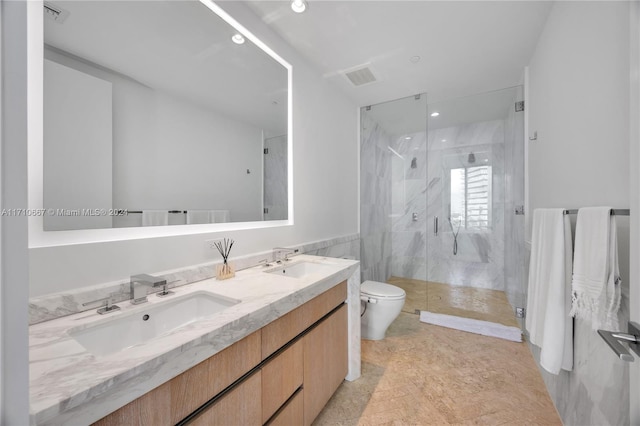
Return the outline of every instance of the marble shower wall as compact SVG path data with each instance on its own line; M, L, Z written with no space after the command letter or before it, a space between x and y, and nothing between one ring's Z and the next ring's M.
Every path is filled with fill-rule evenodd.
M427 139L425 134L415 134L410 141L400 139L396 145L398 152L410 158L416 156L419 160L416 168L412 168L409 161L406 172L406 211L403 217L393 218L393 275L417 279L460 285L504 290L504 216L505 200L504 173L505 120L489 121L431 130ZM448 177L451 168L464 167L471 152L479 159L475 165L488 164L492 165L492 222L490 230L477 232L460 231L458 235L458 254L453 254L453 228L457 229L456 224L450 225L448 221L449 202L447 198ZM437 215L439 224L438 236L434 234L434 219ZM413 221L413 213L417 213L417 221ZM484 164L484 157L490 161Z
M398 277L411 278L425 281L427 277L427 240L431 237L427 233L428 218L427 213L427 142L426 131L411 134L397 138L392 145L394 149L402 158L396 157L392 163L392 187L393 209L391 221L392 225L392 260L391 275Z
M389 149L392 144L391 136L376 122L363 111L362 116L360 164L360 209L361 265L362 281L369 280L385 282L391 274L391 225L390 216L392 212L391 178L393 157L396 157Z

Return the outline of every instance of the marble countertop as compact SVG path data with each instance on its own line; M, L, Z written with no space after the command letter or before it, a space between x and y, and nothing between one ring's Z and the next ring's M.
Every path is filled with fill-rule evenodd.
M222 281L210 279L173 289L175 295L163 298L150 294L148 303L133 306L128 302L119 303L120 311L102 316L92 310L33 325L29 329L30 361L30 396L31 424L89 424L144 394L313 298L339 283L350 278L358 269L359 261L301 255L290 260L289 265L302 261L321 263L330 267L301 278L295 278L263 272L270 269L260 266L237 272L234 278ZM242 301L208 318L199 320L144 343L101 357L94 356L68 334L69 330L90 325L123 315L142 313L151 307L171 302L171 298L187 295L196 292L209 292Z

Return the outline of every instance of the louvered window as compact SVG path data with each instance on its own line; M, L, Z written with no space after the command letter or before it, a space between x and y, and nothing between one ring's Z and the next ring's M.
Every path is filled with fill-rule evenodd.
M450 216L453 224L459 224L461 229L474 230L487 230L491 228L492 166L478 166L474 167L455 168L450 170L450 193L451 209Z

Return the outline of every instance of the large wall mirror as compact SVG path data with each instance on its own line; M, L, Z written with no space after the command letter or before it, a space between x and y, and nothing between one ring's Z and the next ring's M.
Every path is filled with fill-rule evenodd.
M276 221L288 219L289 199L290 126L289 121L291 67L249 33L233 26L213 12L218 7L206 1L61 1L44 2L44 101L42 201L44 231L58 231L198 224Z

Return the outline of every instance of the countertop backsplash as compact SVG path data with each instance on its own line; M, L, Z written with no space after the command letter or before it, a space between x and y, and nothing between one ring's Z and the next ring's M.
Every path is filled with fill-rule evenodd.
M41 296L29 300L29 316L31 325L84 311L96 309L101 306L103 299L113 295L112 302L117 303L129 300L129 278L125 280L99 284L68 291ZM298 249L300 254L307 254L330 257L339 257L350 256L360 259L360 243L359 234L344 236L296 245L286 246L294 249ZM190 266L183 268L159 272L151 272L151 275L159 276L166 280L169 288L190 284L215 277L215 266L219 261ZM230 259L236 266L236 270L242 270L256 265L263 259L273 260L273 250L257 253ZM84 303L97 301L84 306Z

